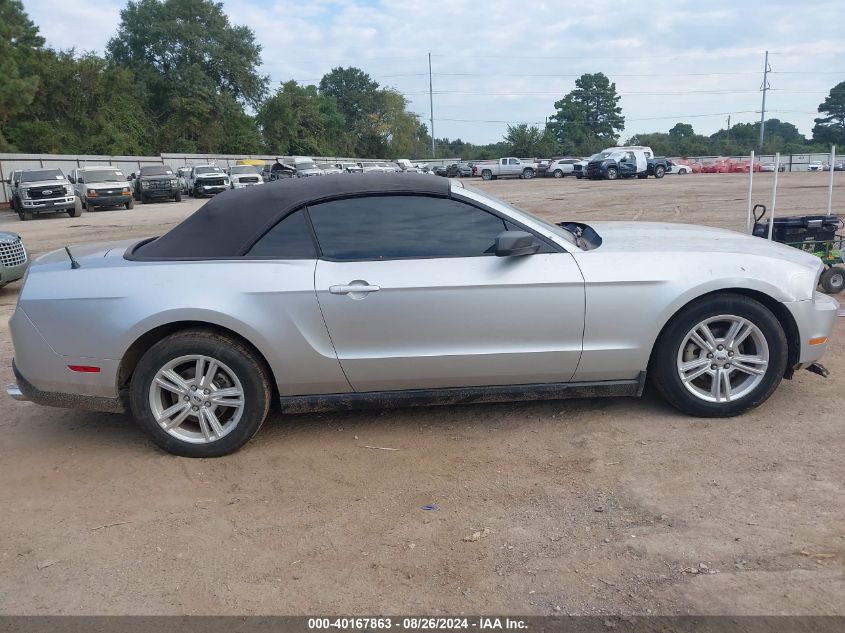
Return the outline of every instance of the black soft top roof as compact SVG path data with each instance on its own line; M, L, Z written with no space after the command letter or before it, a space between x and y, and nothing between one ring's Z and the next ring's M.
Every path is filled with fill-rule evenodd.
M244 254L255 241L287 214L307 204L340 197L380 194L417 194L449 196L450 182L444 178L411 173L389 173L385 174L341 174L274 181L261 186L220 193L184 221L162 236L135 246L130 256L134 259L191 259L236 257Z

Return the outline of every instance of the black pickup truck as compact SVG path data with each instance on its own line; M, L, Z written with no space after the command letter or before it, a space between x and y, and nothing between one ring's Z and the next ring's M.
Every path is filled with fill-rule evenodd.
M590 159L584 171L587 178L592 179L606 179L610 180L635 177L644 179L651 175L656 178L662 178L670 168L672 163L668 159L661 157L650 157L651 153L638 148L611 148L593 155Z

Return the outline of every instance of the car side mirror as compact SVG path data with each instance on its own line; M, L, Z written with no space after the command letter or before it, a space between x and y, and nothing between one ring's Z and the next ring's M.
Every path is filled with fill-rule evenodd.
M76 179L72 176L68 176L67 178L70 183L75 184L76 184Z
M497 257L520 256L534 254L538 252L540 244L536 242L533 235L524 231L505 231L496 236L494 251Z
M135 173L131 173L127 178L128 181L134 180L135 178Z

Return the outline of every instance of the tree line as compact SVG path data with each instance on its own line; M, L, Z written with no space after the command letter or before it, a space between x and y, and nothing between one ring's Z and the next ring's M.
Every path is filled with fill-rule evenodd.
M314 86L287 80L271 90L269 78L259 72L262 51L251 28L230 23L221 3L210 0L130 0L123 10L117 31L109 41L104 54L50 49L19 0L0 0L0 152L128 155L156 155L163 152L391 157L429 157L431 140L427 126L408 107L407 99L393 88L382 86L357 67L335 67ZM574 89L554 104L554 111L545 125L511 124L501 141L483 146L446 138L435 139L438 157L493 158L504 155L532 156L587 155L618 142L625 123L615 85L602 73L585 74L576 80ZM696 134L690 124L678 123L667 133L636 134L628 143L650 145L660 154L673 155L745 154L756 147L760 124L738 124L708 136ZM845 84L835 86L820 108L811 140L804 137L793 124L768 119L763 153L825 151L831 142L845 146Z

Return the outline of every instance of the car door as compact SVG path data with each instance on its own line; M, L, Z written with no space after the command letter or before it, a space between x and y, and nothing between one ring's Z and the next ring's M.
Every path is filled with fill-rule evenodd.
M372 391L561 382L567 382L575 372L581 354L584 319L584 282L573 256L535 236L540 248L536 254L514 257L497 257L492 253L495 237L507 228L517 228L491 212L453 199L421 196L372 196L337 200L310 206L308 212L322 254L315 271L315 286L320 306L343 371L355 391Z
M73 182L73 186L75 194L78 198L83 199L85 191L84 171L76 169L72 171Z

